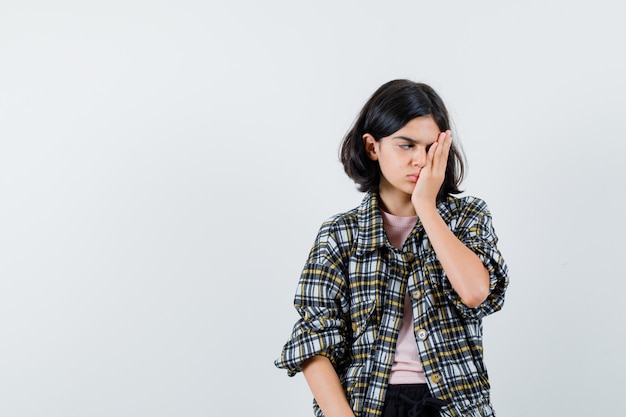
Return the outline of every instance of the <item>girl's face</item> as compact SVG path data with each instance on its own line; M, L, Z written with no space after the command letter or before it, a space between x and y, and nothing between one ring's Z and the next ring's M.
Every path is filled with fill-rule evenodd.
M390 196L395 194L400 196L404 194L408 195L409 199L419 178L420 172L426 163L428 149L437 140L440 130L432 115L428 115L415 118L410 121L400 129L392 134L377 141L369 133L363 136L368 154L371 159L379 162L381 177L378 193Z

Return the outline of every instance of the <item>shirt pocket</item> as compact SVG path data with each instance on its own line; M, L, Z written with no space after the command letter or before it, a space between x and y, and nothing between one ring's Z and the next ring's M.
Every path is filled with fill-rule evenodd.
M362 344L367 341L359 340L366 337L370 343L373 343L373 334L372 334L374 326L372 324L373 316L376 306L375 301L367 299L366 300L362 300L355 303L350 307L350 318L352 335L352 339L355 344L357 343ZM371 336L372 340L369 340Z
M424 252L423 262L416 270L417 278L416 285L419 290L420 298L422 297L429 308L436 308L448 303L443 295L446 291L444 274L445 274L433 250Z

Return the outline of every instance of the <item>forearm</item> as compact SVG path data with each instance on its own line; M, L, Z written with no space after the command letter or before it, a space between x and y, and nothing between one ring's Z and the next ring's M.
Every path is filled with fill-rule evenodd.
M487 297L489 293L489 273L478 256L458 239L443 220L434 206L418 209L418 215L439 260L453 288L466 305L471 308L479 306Z
M332 364L329 359L323 356L314 356L306 361L302 367L305 378L312 392L322 411L326 417L354 417L354 414L347 399L337 374Z

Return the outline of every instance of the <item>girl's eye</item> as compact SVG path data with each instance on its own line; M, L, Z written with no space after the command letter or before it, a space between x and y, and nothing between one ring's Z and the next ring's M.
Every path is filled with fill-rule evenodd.
M415 146L412 144L403 144L399 146L401 147L399 148L404 149L411 149Z

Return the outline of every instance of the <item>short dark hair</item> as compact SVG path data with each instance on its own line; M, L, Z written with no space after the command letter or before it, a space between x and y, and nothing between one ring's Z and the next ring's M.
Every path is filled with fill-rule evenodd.
M363 139L364 134L369 133L377 141L399 130L415 117L432 115L441 132L451 129L448 112L440 96L428 85L403 79L388 82L381 86L369 99L364 106L355 122L342 141L340 149L340 159L348 176L355 181L360 192L377 191L380 183L380 171L378 162L370 159L367 153ZM464 177L466 161L461 148L453 141L448 158L445 176L442 186L438 193L437 200L441 200L451 194L457 194L463 191L459 187Z

